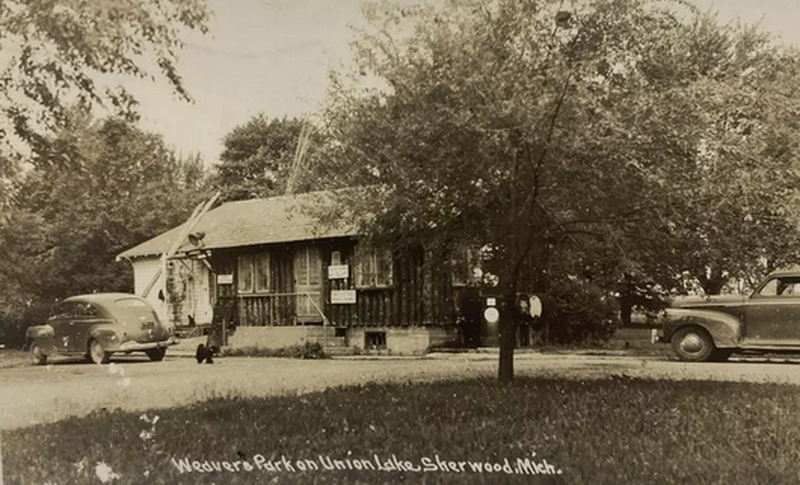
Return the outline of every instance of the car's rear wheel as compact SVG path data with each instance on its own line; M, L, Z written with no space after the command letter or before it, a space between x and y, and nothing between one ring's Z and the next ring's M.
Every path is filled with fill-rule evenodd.
M161 361L164 359L166 352L166 347L159 347L161 348L149 349L144 351L151 361Z
M710 360L716 349L708 332L701 328L697 327L684 327L676 331L671 340L673 350L680 360L698 362Z
M88 349L88 353L90 360L96 364L106 364L110 362L111 353L106 351L98 341L94 339L89 341Z
M42 349L40 345L36 343L32 343L30 346L30 350L31 360L34 365L44 365L47 361L47 355L43 353Z

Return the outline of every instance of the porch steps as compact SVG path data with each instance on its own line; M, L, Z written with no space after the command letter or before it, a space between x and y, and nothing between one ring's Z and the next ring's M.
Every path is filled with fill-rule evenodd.
M309 339L317 342L322 345L325 353L331 356L343 356L354 355L355 351L352 347L347 346L346 338L342 336L334 336L334 332L331 328L331 332L327 332L329 336L324 336L320 331L320 335L312 337Z
M324 348L325 353L330 356L346 356L355 355L355 349L351 347L341 346L329 346Z

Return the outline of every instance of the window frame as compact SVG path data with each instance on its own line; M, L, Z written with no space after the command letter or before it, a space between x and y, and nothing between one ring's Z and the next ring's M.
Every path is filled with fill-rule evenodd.
M358 242L355 247L354 254L354 286L358 289L379 289L392 288L394 285L394 256L392 250L385 246L361 242ZM388 268L388 272L380 270Z
M242 295L266 295L273 292L272 277L272 257L269 251L239 254L236 260L236 293ZM247 270L249 277L245 280L243 268ZM248 281L250 285L244 289L242 283ZM258 276L265 276L263 280ZM264 288L260 283L264 283Z

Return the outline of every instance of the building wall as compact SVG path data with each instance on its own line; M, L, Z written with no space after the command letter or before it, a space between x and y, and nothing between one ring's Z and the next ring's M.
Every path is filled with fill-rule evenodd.
M189 317L197 324L210 324L212 319L212 307L210 291L210 276L208 268L201 261L193 259L186 259L182 260L173 260L168 263L169 271L169 280L166 286L169 290L167 307L173 323L180 325L188 325L191 321Z
M155 275L161 268L161 258L156 256L137 258L131 261L134 274L134 295L142 296L147 286ZM162 322L171 322L166 303L158 298L160 290L166 297L166 291L165 286L166 278L163 272L154 284L145 298L153 307Z
M212 263L217 274L230 274L233 282L215 286L219 298L236 299L237 319L240 326L279 326L296 324L295 311L296 298L290 294L294 291L292 257L297 247L314 244L319 250L322 268L322 311L329 325L341 327L365 326L370 327L403 327L455 323L455 308L454 297L457 290L451 283L448 258L437 258L420 250L394 254L392 284L384 287L356 287L354 277L356 240L349 238L336 238L277 245L233 249L214 252ZM237 290L237 258L243 254L255 253L266 250L271 254L272 294L240 294ZM349 267L348 279L328 279L328 271L334 251L338 254L341 263ZM330 301L332 290L356 290L356 303L334 304Z
M207 324L211 323L213 314L212 291L211 285L213 280L213 275L208 268L202 261L192 260L191 262L194 268L193 293L194 317L197 324Z
M347 329L346 345L355 351L383 353L394 355L421 355L429 351L431 347L450 343L458 338L455 328L451 326L428 326L399 328L390 327L376 328L355 327ZM231 348L246 349L277 349L310 343L330 344L340 338L335 336L333 328L316 326L286 326L282 327L238 327L227 343ZM383 333L385 337L385 346L375 348L368 346L364 335L369 332Z
M172 261L168 269L169 283L167 285L167 275L162 273L145 298L153 307L162 321L175 325L185 325L188 321L188 315L193 315L196 324L211 323L213 305L211 301L210 288L212 278L207 267L201 261L191 260L185 260L184 262ZM154 256L133 259L132 263L134 275L134 294L141 296L153 277L162 268L161 257ZM159 298L159 290L164 297L164 301Z

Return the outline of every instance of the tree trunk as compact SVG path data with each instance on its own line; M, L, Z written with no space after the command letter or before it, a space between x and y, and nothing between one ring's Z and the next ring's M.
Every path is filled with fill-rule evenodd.
M514 371L513 367L515 340L516 335L515 328L515 323L513 313L515 311L514 304L514 294L509 295L507 294L503 296L499 306L500 313L499 328L499 354L498 377L500 383L507 384L512 382Z

